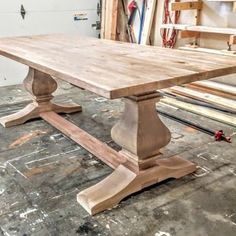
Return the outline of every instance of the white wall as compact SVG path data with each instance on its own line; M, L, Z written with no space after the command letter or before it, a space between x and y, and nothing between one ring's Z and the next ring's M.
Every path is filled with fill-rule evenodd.
M0 0L0 37L4 37L26 35L46 34L55 33L79 33L82 35L97 37L100 31L94 29L91 25L95 23L100 18L97 14L97 4L100 0L22 0ZM19 64L8 59L0 57L0 86L15 84L21 83L27 73L27 67ZM74 21L74 15L80 13L85 13L88 20ZM20 12L21 5L22 3L26 11L25 19L22 19Z

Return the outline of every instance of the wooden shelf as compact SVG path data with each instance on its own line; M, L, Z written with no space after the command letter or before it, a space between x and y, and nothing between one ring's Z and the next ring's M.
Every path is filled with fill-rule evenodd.
M174 2L170 4L171 6L171 11L175 11L190 10L201 10L203 5L204 4L200 1L190 1L188 2Z
M222 34L229 35L236 35L236 28L224 28L214 27L194 25L175 24L174 24L162 24L161 28L174 29L180 30L183 31L203 32L210 33Z
M224 55L236 57L236 53L235 51L219 50L215 49L203 48L198 47L182 46L184 47L180 47L177 49L184 50L194 51L207 53L220 55Z
M236 2L235 0L206 0L209 2Z

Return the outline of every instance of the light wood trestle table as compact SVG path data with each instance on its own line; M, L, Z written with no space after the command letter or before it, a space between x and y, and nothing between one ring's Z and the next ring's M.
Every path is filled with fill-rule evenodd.
M125 197L146 187L169 178L179 178L195 171L196 165L177 156L163 159L160 150L169 143L171 136L170 131L161 121L156 112L156 104L160 99L160 95L157 90L160 89L229 74L236 73L236 58L232 57L195 52L184 51L137 45L112 41L81 37L77 35L43 35L41 36L6 38L0 40L0 55L29 66L29 71L24 83L26 90L31 94L33 102L22 110L12 115L0 118L1 124L6 127L22 124L31 119L40 117L69 137L114 169L113 173L97 184L80 192L77 197L78 202L91 214L95 214L116 205ZM112 139L122 148L120 152L117 152L56 113L65 113L80 112L82 109L80 105L63 105L52 102L52 94L57 88L57 84L54 78L60 79L109 99L123 98L125 105L124 112L119 121L111 130Z

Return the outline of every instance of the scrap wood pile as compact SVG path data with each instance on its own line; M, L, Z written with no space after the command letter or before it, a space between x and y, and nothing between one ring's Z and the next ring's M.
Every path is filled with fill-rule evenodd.
M200 81L196 82L182 86L177 86L167 89L162 90L163 98L161 101L162 104L170 105L179 109L183 110L199 115L206 117L211 119L231 126L236 127L236 88L234 85L230 85L212 81Z
M141 44L145 45L148 44L152 45L155 31L156 16L157 8L159 1L155 0L102 0L102 8L101 31L101 38L105 39L109 39ZM163 5L162 23L167 24L178 23L180 16L180 11L170 11L169 5L171 2L171 0L164 0ZM174 29L161 29L160 35L162 38L163 46L166 47L173 48L175 44L177 39L178 31Z
M142 44L150 44L151 37L154 26L154 21L157 4L157 0L142 0L138 1L132 0L102 0L102 9L101 32L101 38L105 39L109 39Z
M128 0L102 0L102 7L101 28L101 38L104 39L108 39L122 41L127 41L127 31L126 33L128 19L127 6L126 8Z

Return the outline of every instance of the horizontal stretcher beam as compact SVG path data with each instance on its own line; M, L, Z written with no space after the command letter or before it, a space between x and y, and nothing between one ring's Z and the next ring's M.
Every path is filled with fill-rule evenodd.
M113 149L111 148L106 144L100 141L83 130L74 124L68 121L59 115L52 111L48 112L45 112L40 114L41 118L42 118L47 122L60 131L87 150L109 166L114 169L118 167L121 164L125 163L126 159Z

